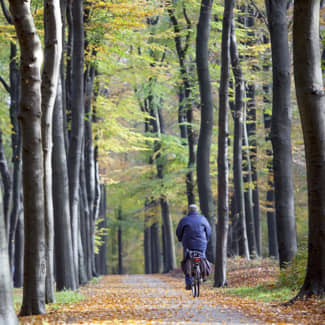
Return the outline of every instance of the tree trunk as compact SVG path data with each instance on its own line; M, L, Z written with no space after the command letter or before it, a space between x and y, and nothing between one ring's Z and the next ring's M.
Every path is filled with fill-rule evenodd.
M24 212L20 211L17 225L16 230L15 239L14 246L15 244L14 253L14 272L13 277L14 287L17 288L21 288L23 285L23 273L24 265L23 260L24 262L24 218L23 213Z
M187 24L187 31L184 42L184 46L182 46L182 39L180 33L180 27L171 4L169 3L168 13L174 29L175 34L174 39L179 62L180 70L183 86L180 92L180 99L183 98L179 105L183 107L179 109L179 120L186 119L187 123L187 127L185 130L182 125L180 125L181 131L181 136L186 134L188 141L188 152L189 156L188 161L188 171L186 175L186 183L187 191L188 205L195 203L194 187L193 172L193 168L195 164L194 132L192 125L193 119L192 102L191 98L192 92L192 88L187 67L186 66L185 57L190 44L191 28L191 23L186 13L185 5L183 5L183 14Z
M124 274L123 261L123 251L122 232L122 211L121 206L118 211L118 218L119 222L118 231L118 274Z
M87 276L88 282L92 277L92 251L91 247L92 233L93 232L92 227L92 223L90 209L88 203L88 195L86 179L85 160L85 155L81 154L80 175L80 213L82 240L84 256L85 265L84 265ZM85 146L83 143L83 150Z
M89 231L88 235L89 239L89 256L92 269L92 273L96 273L95 263L94 244L94 240L95 222L98 217L94 215L95 211L95 204L97 204L96 197L96 164L93 140L92 124L93 120L93 116L91 108L92 99L93 91L93 86L95 75L95 67L89 64L85 73L85 140L84 148L85 156L85 166L86 188L89 211Z
M17 118L19 110L20 87L18 63L17 62L17 47L15 43L11 42L10 49L10 86L11 92L10 115L10 119L12 126L11 144L12 150L13 175L12 180L13 184L12 189L12 206L9 220L10 224L9 231L9 257L11 270L13 270L14 260L15 235L21 207L21 196L22 168L21 155L22 157L21 148L22 144L21 135L21 129Z
M229 79L230 51L230 40L233 16L234 0L224 0L224 10L222 34L221 57L221 74L219 95L219 99L218 140L218 219L217 230L216 257L214 286L221 287L227 285L226 276L227 246L229 217L228 194L228 138L229 134L228 127L228 109L229 101L228 97Z
M152 224L151 229L151 237L152 257L152 273L159 273L161 269L161 255L160 250L159 224L158 220ZM154 218L157 219L157 217L155 214Z
M212 227L212 235L208 244L207 252L207 256L210 261L215 261L215 245L216 241L215 236L215 222L213 202L210 180L210 151L213 126L213 107L209 68L208 61L208 46L210 30L211 11L212 9L213 0L202 0L199 20L197 28L196 49L196 58L198 78L200 90L201 106L201 116L200 133L198 142L197 157L197 179L199 196L201 212L208 220Z
M251 166L252 195L253 212L254 228L254 233L255 251L253 251L251 255L255 257L257 256L261 256L261 230L260 219L259 196L258 186L257 163L257 153L256 130L256 110L255 89L255 85L250 83L247 88L247 98L248 96L247 106L248 110L247 115L247 123L246 123L248 139L249 149L249 154Z
M144 247L145 267L145 273L147 274L151 274L152 272L152 260L151 239L151 224L150 205L148 198L145 203L145 212L144 233Z
M160 199L160 201L162 217L164 225L164 232L163 237L165 240L165 249L166 247L165 254L166 252L165 261L164 272L168 272L176 268L175 246L173 234L173 230L172 221L169 208L169 204L167 200L167 197L163 196Z
M44 59L44 66L42 74L42 84L41 88L42 96L42 135L44 175L44 194L45 226L46 252L46 303L55 302L54 291L54 269L53 265L54 259L54 231L53 208L52 181L52 148L53 144L52 137L52 128L53 112L57 89L62 51L62 32L61 19L60 4L59 0L44 0L44 26L45 36Z
M249 252L249 257L256 257L256 244L254 216L253 207L253 197L251 185L252 184L251 165L249 153L249 147L247 130L246 123L246 109L245 107L243 117L243 149L242 153L243 157L243 170L244 174L243 178L245 186L244 196L245 204L245 211L246 229L247 237ZM246 252L244 252L244 245L240 243L240 255L245 256ZM241 242L245 239L241 234Z
M72 228L73 256L74 260L75 272L78 276L79 270L78 252L79 242L79 187L80 165L80 159L84 134L84 100L83 96L84 84L83 80L84 56L84 42L83 19L83 3L81 0L77 0L72 3L72 32L73 36L72 49L72 78L74 82L72 84L71 125L71 134L69 147L68 162L69 184L70 205Z
M41 118L41 77L40 73L42 57L42 53L41 44L34 25L29 1L23 2L15 0L10 1L10 9L14 20L16 31L20 46L21 56L21 92L20 113L19 118L21 122L23 145L23 154L22 158L23 168L24 210L25 222L25 243L24 266L24 281L23 302L20 314L23 316L27 315L45 313L45 279L46 271L45 248L44 209L43 200L44 200L43 175L43 161L42 148L41 125L40 116Z
M279 255L278 250L278 246L276 230L276 220L274 206L274 193L273 170L273 152L271 147L266 150L267 162L267 170L268 175L267 178L267 185L266 204L267 210L266 214L267 218L268 240L269 256L277 259ZM266 144L271 141L270 135L271 129L271 116L268 112L270 104L271 103L269 98L270 94L270 87L267 83L263 85L264 97L264 117L265 139ZM269 69L269 65L267 61L263 68L267 72Z
M4 216L2 212L3 206L1 188L0 190L0 266L1 264L0 273L0 324L9 324L11 325L18 324L18 320L14 309L12 291L12 285L10 268L9 266L8 249L6 237L6 231L4 219Z
M67 164L63 124L62 89L61 77L58 84L58 90L55 105L53 119L53 191L54 220L55 234L55 251L56 283L56 290L61 291L66 289L75 290L77 287L77 282L73 254L71 227L71 221L69 199L69 188Z
M325 242L324 238L325 230L325 163L325 101L323 83L321 69L321 63L319 41L319 1L313 0L307 2L302 0L295 0L294 8L293 43L294 65L294 70L297 100L301 117L305 146L307 171L308 197L309 225L308 250L308 258L307 271L304 283L297 297L309 297L313 295L324 297L325 293Z
M9 230L9 226L10 222L9 217L9 210L11 203L12 182L10 173L8 167L8 165L4 150L2 138L2 131L0 128L0 173L2 178L3 188L3 213L5 225L5 234L6 240L8 240Z
M242 147L244 124L243 125L244 93L244 81L238 53L234 21L232 21L231 37L230 42L230 51L232 67L235 80L235 104L233 116L234 120L234 129L233 160L234 188L235 192L234 217L234 221L232 225L234 232L234 236L241 245L242 256L245 258L249 258L249 253L247 236L246 223L245 207L243 183L242 164Z
M273 78L273 103L272 116L271 137L274 155L274 176L275 198L275 206L277 225L277 231L279 250L280 267L284 267L294 256L297 249L296 232L292 175L291 131L291 114L290 91L290 57L288 43L288 35L286 11L287 9L285 1L275 0L266 0L268 20L271 39Z
M96 255L96 271L98 275L106 275L108 274L107 265L107 236L105 231L105 234L101 235L101 240L102 242L97 254ZM99 217L101 220L98 224L98 229L107 228L106 211L106 186L103 184L100 186L101 192L100 198L101 196L100 204Z

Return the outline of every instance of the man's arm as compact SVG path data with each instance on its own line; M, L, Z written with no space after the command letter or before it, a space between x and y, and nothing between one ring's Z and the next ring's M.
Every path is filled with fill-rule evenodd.
M176 234L179 242L180 241L182 240L183 230L182 220L181 220L178 225L176 230Z
M208 241L211 235L211 227L209 223L205 217L204 216L205 224L205 228L207 239Z

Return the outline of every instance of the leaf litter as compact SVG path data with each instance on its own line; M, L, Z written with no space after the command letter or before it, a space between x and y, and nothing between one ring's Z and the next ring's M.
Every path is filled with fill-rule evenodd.
M200 298L193 298L190 291L184 291L184 282L180 269L166 275L116 275L104 276L96 283L90 283L79 290L87 299L74 303L64 304L59 308L51 309L51 305L47 305L47 314L35 316L20 317L20 324L192 324L306 324L325 324L325 304L324 300L311 299L307 301L298 301L290 306L285 306L279 302L266 302L259 300L227 295L224 288L219 289L213 288L211 280L203 284ZM247 261L239 260L228 264L228 279L229 287L254 286L263 283L271 285L276 282L277 268L274 264L267 263L255 267L251 265L247 268Z

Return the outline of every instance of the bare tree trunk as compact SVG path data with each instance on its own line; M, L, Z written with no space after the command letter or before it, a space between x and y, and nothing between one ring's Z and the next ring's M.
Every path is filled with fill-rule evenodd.
M43 161L42 148L41 125L40 116L41 118L41 77L40 73L42 58L42 53L41 44L34 25L29 1L23 2L12 0L10 3L10 9L15 25L16 31L20 46L21 56L21 92L20 113L19 118L21 122L23 145L23 178L24 200L25 234L24 275L24 279L23 302L20 314L23 316L27 315L45 313L45 279L46 271L45 248L44 209L43 200L44 200L43 175Z
M15 239L14 246L15 244L14 251L14 255L13 259L14 269L13 280L15 289L16 288L21 288L23 285L23 279L24 257L24 218L22 208L19 214L19 216L17 225L16 230Z
M228 194L228 141L229 132L228 129L228 119L229 101L228 97L229 81L230 49L230 42L233 17L234 0L224 0L224 10L222 34L221 57L221 75L219 95L219 120L218 127L219 131L218 136L218 216L215 271L214 286L221 287L227 285L226 274L227 248L228 230L229 217Z
M55 237L55 255L56 277L56 290L61 291L66 289L75 290L77 287L77 282L73 256L72 244L71 223L69 199L69 192L68 175L66 154L63 124L63 111L62 102L63 98L62 93L62 88L61 77L59 81L53 119L53 140L54 144L53 149L53 193Z
M159 230L159 223L158 216L154 215L154 219L156 219L152 225L151 228L151 237L152 257L152 273L159 273L161 270L161 254Z
M21 148L22 144L21 135L21 130L18 119L20 91L19 78L20 78L17 60L17 47L15 43L11 42L10 47L10 86L11 92L10 115L10 119L12 126L11 144L12 148L12 153L13 175L12 180L13 184L12 189L12 206L9 220L10 224L9 229L9 256L11 269L13 271L15 250L15 240L16 230L21 208L21 196L22 168L21 155L22 157Z
M12 182L11 177L8 166L7 159L5 155L2 138L2 131L0 128L0 173L2 178L3 188L3 211L5 226L5 232L6 240L8 240L9 231L9 227L10 223L9 216L11 202Z
M173 230L172 221L170 213L169 204L166 196L161 196L160 201L162 217L164 225L164 233L166 244L165 249L166 247L166 264L164 268L164 272L168 272L176 268L175 246L173 234Z
M98 204L96 200L96 182L97 184L96 175L96 166L95 153L93 141L93 134L92 130L93 114L91 107L93 92L93 86L95 75L95 67L89 64L85 73L85 139L84 149L85 155L85 167L86 187L88 204L89 212L89 231L88 235L89 239L89 256L92 270L92 273L96 273L95 263L94 244L94 240L95 222L97 218L94 214L96 211L94 206Z
M297 297L309 297L315 295L321 297L325 297L325 242L324 238L325 230L325 163L325 101L321 67L319 32L319 1L315 0L308 1L300 0L295 0L294 8L293 43L294 65L294 70L297 100L301 117L305 145L307 172L308 196L309 225L308 248L308 258L307 271L304 283Z
M242 256L245 258L249 258L249 253L247 236L246 223L245 207L243 183L242 162L242 143L244 126L243 122L244 108L244 81L237 48L237 44L235 30L235 25L233 19L232 26L230 44L230 51L232 67L235 80L235 104L233 116L234 120L234 145L233 143L234 158L233 167L235 195L234 214L234 221L231 227L234 227L235 235L240 237L239 241L241 245Z
M18 320L14 309L12 291L12 285L10 268L9 266L8 249L6 237L6 231L4 219L4 216L2 212L3 206L1 188L0 189L0 266L1 264L0 273L0 324L8 324L13 325L18 324Z
M290 91L290 59L288 41L287 16L286 17L287 5L285 1L277 0L266 0L266 4L271 41L273 76L273 103L272 116L271 137L274 155L274 176L275 198L275 205L277 225L277 232L279 251L280 267L284 267L294 256L297 250L296 231L294 208L294 201L292 175L291 131L291 114Z
M99 247L99 251L96 255L96 270L97 274L102 275L106 275L108 274L107 265L107 235L105 234L101 236L102 245ZM101 193L100 198L101 196L100 204L99 217L101 220L98 224L99 229L103 228L107 228L106 213L106 188L104 184L103 183L100 187L101 189Z
M122 215L122 211L121 207L119 207L118 214L119 225L118 228L118 274L124 274L123 259L123 249L122 232L122 219L123 221Z
M187 24L187 32L184 40L184 44L182 47L182 39L180 34L181 28L170 3L169 4L168 11L171 22L172 22L175 34L174 38L180 69L183 86L180 90L180 99L184 96L180 104L183 108L179 110L179 120L185 119L187 123L186 129L182 126L180 126L182 135L186 134L188 141L188 171L186 175L187 196L188 200L188 205L195 203L193 169L195 162L194 133L192 125L193 119L193 113L192 109L193 101L191 100L192 90L192 86L190 81L189 72L185 62L187 52L190 44L190 39L192 31L191 23L187 15L185 4L183 4L183 14Z
M144 232L144 247L145 267L145 273L147 274L151 274L152 272L152 258L151 239L151 219L150 210L148 212L148 209L150 209L150 205L148 198L145 203L145 211Z
M61 19L60 4L59 0L44 0L44 24L45 36L44 59L44 66L42 74L42 84L41 88L42 96L42 135L44 174L44 199L45 221L46 257L46 303L55 302L54 291L54 269L53 265L54 259L54 231L53 208L52 181L52 148L53 144L52 137L52 123L54 106L60 69L60 64L62 52L62 32Z
M215 259L215 245L216 241L215 236L215 222L213 202L210 180L210 151L213 126L213 107L211 86L208 59L208 45L210 30L211 11L212 9L213 0L202 0L201 3L200 16L197 28L196 49L196 58L198 78L200 88L201 108L201 116L200 133L198 142L197 157L197 179L201 212L208 220L212 227L212 234L207 249L207 256L209 260L214 261Z
M81 0L75 0L72 5L72 32L73 36L72 57L72 78L74 82L72 84L72 104L71 109L72 113L71 120L71 134L69 148L68 161L70 205L72 228L72 237L75 272L78 276L79 272L78 250L79 244L79 189L80 159L84 134L84 101L83 96L84 84L83 80L84 56L84 43L83 20L83 4Z
M267 190L266 199L267 213L266 211L267 218L268 240L269 257L279 258L277 237L276 228L276 218L274 208L274 193L273 170L273 152L271 148L266 150L268 175L267 176ZM270 134L271 130L271 116L268 112L269 107L271 102L269 98L270 94L270 87L267 83L263 85L264 95L264 117L265 139L265 143L271 142ZM267 61L264 66L264 70L269 70L269 65Z

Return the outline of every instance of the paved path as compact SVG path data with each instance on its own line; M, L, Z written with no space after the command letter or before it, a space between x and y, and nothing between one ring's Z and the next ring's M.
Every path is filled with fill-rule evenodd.
M87 298L78 302L63 305L56 309L51 309L46 315L32 316L20 318L21 324L74 324L189 324L266 324L252 319L247 318L239 311L226 306L218 305L217 297L212 290L203 286L200 298L193 298L190 291L184 289L183 280L163 275L117 275L102 277L98 283L88 285L80 289L81 293Z
M125 276L121 284L121 288L128 288L129 292L136 297L139 303L136 307L143 318L144 323L148 320L159 323L174 324L263 324L255 320L249 319L239 312L222 306L216 306L216 301L210 301L204 297L204 285L201 291L201 297L197 298L193 298L190 291L186 291L178 286L177 288L172 287L169 283L163 281L163 277L143 275L134 275L132 276Z

